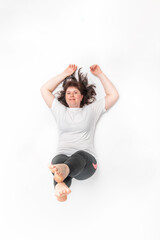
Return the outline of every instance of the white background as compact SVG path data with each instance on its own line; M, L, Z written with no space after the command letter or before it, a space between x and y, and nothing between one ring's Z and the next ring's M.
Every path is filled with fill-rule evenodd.
M0 79L1 87L0 100L1 122L1 138L0 183L1 191L0 206L1 234L3 240L67 239L100 239L103 234L103 239L118 240L160 240L160 149L160 50L160 30L159 26L160 18L159 14L160 2L155 0L136 0L132 1L122 0L76 1L28 0L2 0L0 4ZM63 71L70 64L76 64L78 68L82 67L82 73L88 73L89 83L96 83L97 99L106 96L103 87L98 78L91 74L89 67L94 64L98 64L114 85L119 93L120 97L116 104L106 113L102 117L97 126L95 137L95 145L98 156L98 168L95 175L88 180L80 181L73 179L70 194L66 202L58 202L54 195L53 176L48 168L49 161L54 157L58 134L57 127L53 117L40 92L40 87L47 81Z

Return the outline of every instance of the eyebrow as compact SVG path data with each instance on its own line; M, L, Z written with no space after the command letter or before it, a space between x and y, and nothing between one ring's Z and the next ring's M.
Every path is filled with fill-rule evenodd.
M66 92L71 92L69 90ZM75 90L73 91L77 91L79 90Z

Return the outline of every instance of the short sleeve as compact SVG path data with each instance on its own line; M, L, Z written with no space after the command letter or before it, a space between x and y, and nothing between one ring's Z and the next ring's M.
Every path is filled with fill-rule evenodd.
M106 112L108 112L108 109L105 108L105 97L104 97L102 98L98 100L97 100L91 104L90 105L92 110L93 110L95 117L96 123L100 117Z
M56 97L53 99L53 100L51 108L50 107L51 112L53 115L56 121L58 121L61 115L62 116L63 115L65 110L66 110L66 108L63 104L58 101Z

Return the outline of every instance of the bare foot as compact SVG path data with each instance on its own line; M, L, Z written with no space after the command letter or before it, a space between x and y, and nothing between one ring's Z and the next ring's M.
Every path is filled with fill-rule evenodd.
M57 198L57 200L63 202L61 201L65 201L67 200L67 196L71 191L68 187L64 182L60 183L57 183L55 187L55 195Z
M55 181L59 183L63 182L63 181L68 175L70 171L69 167L65 164L54 164L56 165L49 164L48 168L49 166L49 168L52 172L53 174L54 172L54 177Z

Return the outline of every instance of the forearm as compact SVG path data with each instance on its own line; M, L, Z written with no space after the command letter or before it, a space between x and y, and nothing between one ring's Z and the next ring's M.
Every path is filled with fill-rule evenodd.
M119 96L117 89L115 87L103 72L102 73L98 75L98 77L100 80L104 88L106 95L115 95Z
M57 87L67 76L64 72L63 72L59 74L54 77L46 82L44 85L42 85L41 89L46 89L50 91L51 92L53 92Z

